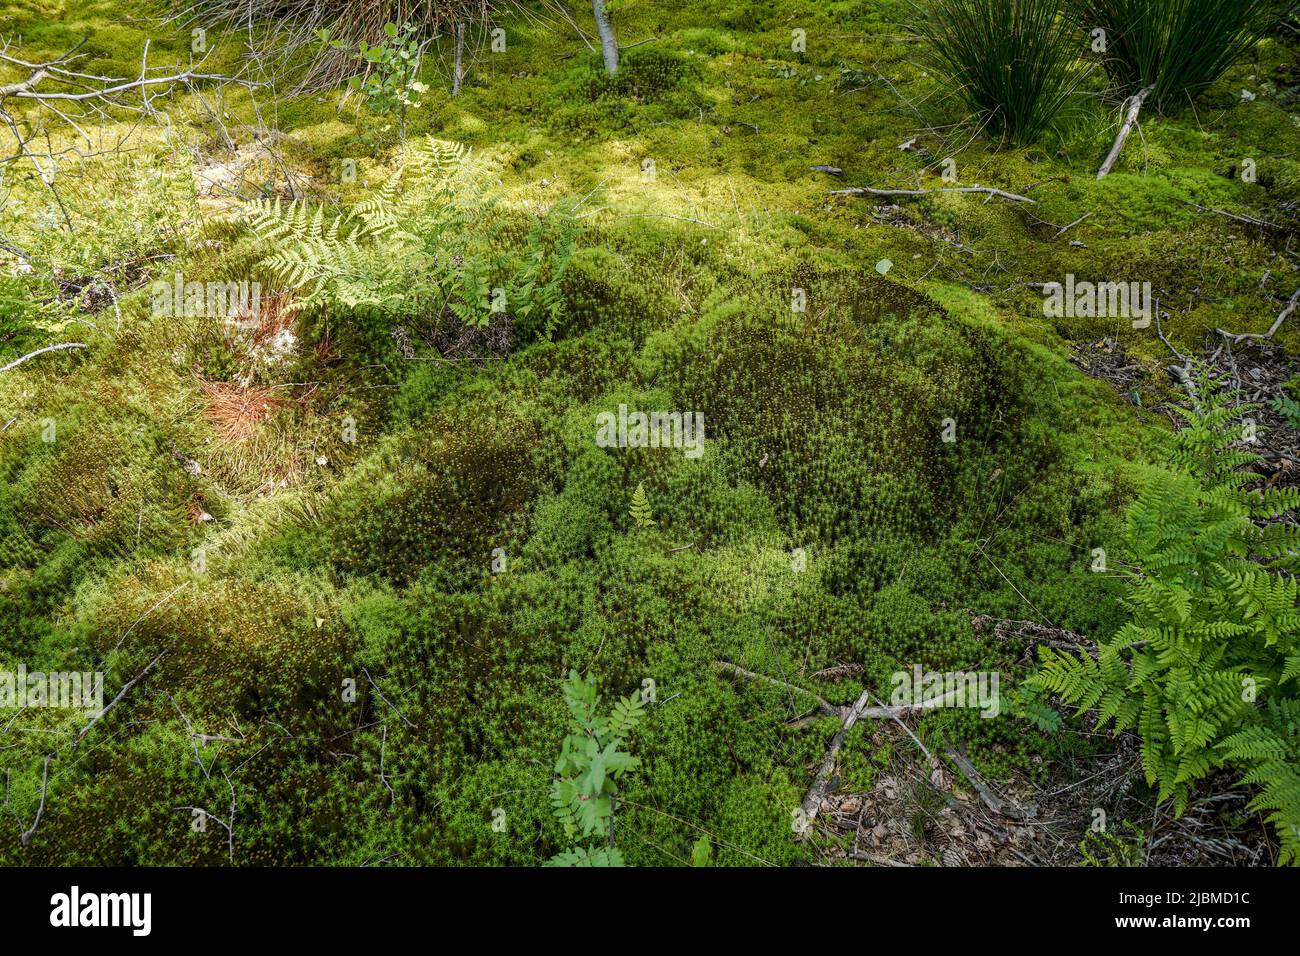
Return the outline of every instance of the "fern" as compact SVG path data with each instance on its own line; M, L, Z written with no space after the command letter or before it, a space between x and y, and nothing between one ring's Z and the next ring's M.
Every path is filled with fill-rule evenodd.
M1143 865L1146 836L1141 829L1126 819L1122 823L1123 833L1118 835L1107 832L1089 832L1079 846L1084 866L1114 868L1138 867Z
M325 206L299 201L283 204L279 199L252 204L244 216L252 232L268 249L258 264L273 283L296 292L292 308L344 312L362 309L403 317L451 314L467 325L487 326L494 312L506 312L527 334L552 335L564 317L563 280L576 245L577 223L570 210L560 206L533 221L521 241L510 238L510 218L498 213L491 170L463 145L428 138L407 156L394 174L366 199L339 213L327 212Z
M1174 470L1155 474L1129 511L1129 542L1137 569L1123 603L1132 617L1095 657L1045 648L1030 690L1053 692L1080 712L1096 709L1099 725L1139 731L1145 777L1182 813L1194 784L1220 766L1242 772L1242 783L1259 788L1251 807L1265 815L1279 833L1282 863L1300 863L1300 692L1300 587L1288 573L1300 553L1300 535L1288 525L1259 525L1259 520L1281 516L1299 503L1294 489L1252 490L1248 468L1257 456L1235 446L1242 432L1234 422L1246 407L1230 407L1216 383L1203 373L1197 379L1200 408L1178 410L1187 425L1174 436Z
M1300 402L1288 395L1283 394L1269 401L1269 406L1281 416L1289 428L1300 429Z
M654 526L654 518L650 504L642 483L639 483L633 494L631 506L629 512L637 526L644 529Z

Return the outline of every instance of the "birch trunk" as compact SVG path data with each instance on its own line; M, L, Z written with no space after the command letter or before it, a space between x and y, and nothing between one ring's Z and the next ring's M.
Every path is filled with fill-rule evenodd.
M598 30L604 62L607 72L611 77L616 73L619 65L619 51L617 41L605 7L605 0L592 0L592 7Z

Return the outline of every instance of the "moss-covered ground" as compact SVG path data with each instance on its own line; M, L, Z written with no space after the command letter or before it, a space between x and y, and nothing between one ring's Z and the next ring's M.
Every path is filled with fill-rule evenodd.
M565 847L546 797L566 718L559 684L570 667L594 675L607 700L653 684L655 700L631 745L644 764L621 788L617 839L630 864L678 864L707 836L719 864L793 863L823 851L791 824L838 723L786 688L720 671L721 660L849 704L867 687L884 697L895 671L999 671L1005 707L994 720L968 708L937 711L911 723L930 750L964 747L989 781L1042 780L1110 742L1034 728L1010 704L1027 658L971 624L969 611L1105 636L1120 621L1115 574L1095 572L1097 547L1122 560L1122 508L1161 455L1169 346L1124 318L1045 318L1040 284L1065 279L1151 281L1171 345L1198 351L1217 328L1264 331L1300 282L1289 238L1300 196L1300 118L1293 43L1279 33L1183 112L1146 116L1113 175L1094 179L1117 122L1097 83L1040 146L1014 149L981 136L904 35L905 2L634 2L616 21L625 63L613 81L571 27L507 17L505 51L480 53L458 98L429 56L426 93L405 132L467 143L501 170L500 201L521 213L584 197L584 234L565 283L566 319L556 333L484 362L409 361L389 325L358 314L300 319L292 359L261 384L251 421L223 418L211 390L248 372L250 351L204 319L153 317L147 285L159 276L220 277L249 259L249 238L220 218L232 201L297 189L327 204L362 199L392 170L397 129L351 97L226 87L218 99L178 94L115 155L63 162L53 195L28 164L6 168L0 365L48 342L77 340L90 348L34 359L0 377L0 670L104 670L108 698L159 660L111 713L49 766L42 818L25 847L18 837L38 809L51 737L76 731L84 714L0 711L6 802L25 826L0 827L0 862L535 864ZM184 61L189 29L123 17L119 0L30 0L0 6L0 29L34 58L87 40L93 72L130 75L149 39L151 62ZM706 450L598 447L593 422L617 407L704 412ZM885 749L915 747L866 727L850 736L836 773L842 788L869 790ZM1139 370L1140 394L1126 396L1075 367L1075 351L1110 336ZM951 193L906 199L830 195L844 186L937 188L949 157L960 185L998 186L1036 202ZM248 157L228 196L196 186L196 174L237 157ZM213 34L215 67L238 69L241 37ZM234 806L234 835L177 807L204 807L224 821ZM640 484L654 516L644 528L628 512ZM791 52L791 29L807 31L806 53ZM1277 334L1288 349L1300 333L1295 320Z

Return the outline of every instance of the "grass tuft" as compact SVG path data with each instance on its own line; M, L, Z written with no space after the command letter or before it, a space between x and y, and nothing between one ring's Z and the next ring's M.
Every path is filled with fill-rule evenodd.
M1105 30L1103 66L1119 92L1125 95L1154 86L1153 97L1162 109L1185 104L1206 89L1296 6L1293 0L1074 0L1071 5L1071 16L1089 32Z
M1082 48L1071 24L1061 14L1059 0L931 0L923 7L917 7L911 26L930 44L934 68L945 76L990 130L1017 142L1033 142L1044 134L1089 70L1078 56Z

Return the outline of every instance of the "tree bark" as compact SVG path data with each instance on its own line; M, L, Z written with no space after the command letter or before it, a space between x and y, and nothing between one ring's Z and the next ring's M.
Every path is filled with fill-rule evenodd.
M592 0L592 7L598 30L605 67L608 74L612 76L616 73L619 65L619 50L616 38L605 7L605 0Z
M463 72L464 23L458 23L456 27L455 55L452 97L458 95L461 87Z

